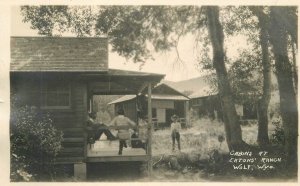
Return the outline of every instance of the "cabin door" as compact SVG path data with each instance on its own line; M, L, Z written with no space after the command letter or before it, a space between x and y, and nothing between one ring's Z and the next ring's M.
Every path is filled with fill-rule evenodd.
M166 109L166 126L168 126L169 127L172 122L171 119L171 117L174 113L174 109Z

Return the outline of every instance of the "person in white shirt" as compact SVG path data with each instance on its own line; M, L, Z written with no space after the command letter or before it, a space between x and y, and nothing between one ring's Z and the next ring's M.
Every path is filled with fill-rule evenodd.
M171 129L172 145L172 149L174 152L175 148L175 140L177 141L178 147L179 152L181 149L180 143L180 139L181 123L177 121L179 120L179 119L177 115L173 115L171 118L172 121L171 125Z
M119 109L117 112L118 115L110 122L110 126L116 126L117 130L118 130L119 144L119 155L123 155L122 154L123 147L127 148L126 140L129 140L130 138L130 134L129 129L131 128L135 128L136 126L135 122L134 122L128 118L129 117L124 116L124 111L123 109Z

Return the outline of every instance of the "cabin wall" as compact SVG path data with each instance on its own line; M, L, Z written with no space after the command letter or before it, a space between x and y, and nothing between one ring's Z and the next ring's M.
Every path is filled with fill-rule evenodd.
M172 100L153 100L152 103L152 108L159 108L170 109L174 109L174 101Z
M221 107L221 103L218 97L216 96L206 96L208 97L195 98L190 100L190 105L193 110L192 116L197 118L208 117L211 119L215 119L222 120L223 118Z
M86 140L85 127L87 115L87 88L85 82L72 82L72 107L70 111L62 112L55 114L57 118L56 122L56 126L61 129L64 133L64 138L63 147L62 153L59 154L59 161L63 161L69 162L67 161L75 162L85 160L86 152Z
M171 116L175 114L179 116L181 118L186 118L185 101L163 100L152 100L152 113L153 119L157 122L158 128L162 128L169 127L172 121L171 120ZM125 115L131 119L131 120L136 121L137 119L137 105L139 105L136 101L136 99L132 99L127 101L121 102L115 104L115 114L119 108L123 108L125 112ZM141 105L139 110L143 113L141 113L142 116L146 116L147 110L148 109L144 106L147 105L147 101L142 101Z
M119 108L123 108L125 113L125 116L132 120L132 121L137 122L137 112L136 103L136 99L131 99L133 100L124 101L126 102L116 103L115 106L115 115L117 115L117 112Z
M70 83L71 90L70 95L71 107L67 109L47 109L43 108L41 96L42 95L41 91L42 91L41 85L46 83L50 81L56 81L55 78L49 79L38 77L13 77L11 81L12 93L14 93L18 100L17 102L19 106L26 105L32 106L36 106L41 114L49 113L55 127L63 132L63 136L62 149L58 156L58 161L61 162L70 163L83 161L85 158L86 140L84 127L86 119L87 109L87 99L86 94L87 90L86 83L84 82L67 79L68 83Z
M180 118L186 118L185 101L177 100L153 100L152 108L153 112L153 117L156 117L159 127L157 128L162 128L169 127L172 122L171 120L171 116L175 114Z
M198 117L199 118L204 117L208 117L212 119L224 120L223 119L223 113L220 100L219 100L218 96L206 96L208 97L195 98L190 100L190 105L193 110L193 113L194 117ZM235 108L237 112L237 114L241 120L256 120L257 118L257 114L256 105L254 104L248 103L245 103L241 104L235 104Z

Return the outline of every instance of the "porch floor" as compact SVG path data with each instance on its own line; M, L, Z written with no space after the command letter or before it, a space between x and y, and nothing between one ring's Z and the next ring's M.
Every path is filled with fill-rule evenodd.
M123 148L123 150L122 155L118 155L119 147L119 141L117 140L113 141L109 141L99 140L101 141L96 141L95 144L94 143L90 149L90 145L88 145L87 153L87 157L111 157L118 156L116 157L135 156L146 156L146 152L144 149L140 148L131 148L127 141L127 148Z

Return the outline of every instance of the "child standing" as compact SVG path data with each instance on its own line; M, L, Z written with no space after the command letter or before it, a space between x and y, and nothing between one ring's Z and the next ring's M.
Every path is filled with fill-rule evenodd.
M172 145L172 149L174 152L175 148L175 140L176 140L178 145L178 149L179 151L181 150L180 143L180 135L181 125L179 121L178 123L178 119L179 119L177 115L173 115L171 118L172 122L171 125L171 129Z

